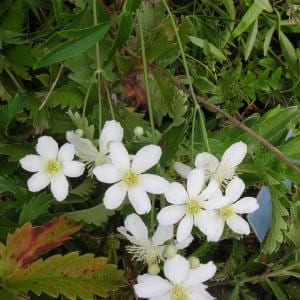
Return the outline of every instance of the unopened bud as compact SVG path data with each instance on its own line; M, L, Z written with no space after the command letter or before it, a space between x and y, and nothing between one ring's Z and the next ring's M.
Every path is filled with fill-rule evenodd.
M144 134L144 130L143 127L139 126L138 126L134 128L134 135L138 137L143 135Z
M164 252L164 256L167 258L170 258L176 256L177 252L177 250L175 246L173 245L167 245L165 248Z
M191 269L192 268L196 268L200 266L200 262L199 258L192 256L191 257L190 256L188 260L190 264Z
M75 131L76 135L78 135L80 137L84 136L83 135L83 130L82 129L78 129Z
M158 275L160 272L160 268L158 264L152 264L148 266L148 273L151 275Z

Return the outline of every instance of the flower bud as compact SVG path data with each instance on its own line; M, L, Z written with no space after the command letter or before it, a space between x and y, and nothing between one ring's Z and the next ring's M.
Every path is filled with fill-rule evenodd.
M176 256L177 252L177 250L175 246L171 244L172 245L168 245L165 247L164 254L165 257L170 258Z
M200 262L199 258L192 256L191 257L190 256L188 260L190 264L191 269L192 268L196 268L200 266Z
M83 130L82 129L78 129L75 131L76 135L78 135L80 137L84 136L83 135Z
M138 126L134 128L134 135L138 137L143 135L144 134L144 130L143 127L139 126Z
M158 275L160 272L160 268L158 264L152 264L148 266L148 273L151 275Z

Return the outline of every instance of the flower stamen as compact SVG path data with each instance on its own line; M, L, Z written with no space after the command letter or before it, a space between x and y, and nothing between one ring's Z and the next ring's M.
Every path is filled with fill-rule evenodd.
M189 215L196 215L200 213L202 209L202 206L200 202L194 199L190 199L187 203L186 208L186 214Z
M138 184L140 175L136 173L129 171L130 172L126 172L123 177L123 182L129 187L133 187L137 185Z
M46 171L48 175L54 175L60 171L62 166L61 167L61 162L57 160L49 160L46 165Z
M229 206L226 206L220 209L219 214L221 217L222 218L225 220L229 218L234 215L234 209L232 205L227 205Z
M178 285L174 285L173 290L172 288L171 300L187 300L188 298L188 296L186 292L183 287L182 287Z
M164 260L163 255L164 247L160 246L150 245L141 246L135 245L128 245L130 246L126 246L126 248L127 252L131 254L133 259L137 260L149 265L152 264L158 264Z

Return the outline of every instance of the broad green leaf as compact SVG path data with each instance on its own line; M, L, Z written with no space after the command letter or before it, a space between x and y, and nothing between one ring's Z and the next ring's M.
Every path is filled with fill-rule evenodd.
M111 24L110 22L106 22L91 27L75 31L75 30L72 30L73 33L76 32L79 37L75 38L60 45L51 50L39 60L37 62L34 67L35 69L47 66L57 62L63 61L65 59L73 57L85 51L96 44L98 42L104 37L110 28Z
M58 255L52 256L44 260L40 259L26 268L22 268L12 275L7 277L5 281L7 287L15 291L26 292L31 291L39 296L44 293L55 298L62 295L69 299L75 300L79 297L86 300L93 300L95 295L103 297L108 296L108 291L113 291L120 287L125 285L122 271L117 270L115 265L106 264L107 260L105 257L95 257L91 254L87 254L79 256L78 252L72 252L64 256Z
M226 58L222 52L216 47L212 44L207 41L208 40L203 40L203 39L191 36L189 36L190 41L195 45L203 49L206 48L208 51L207 55L208 55L212 56L218 60L222 61L226 59Z
M66 216L71 219L76 221L80 221L84 222L88 224L93 224L97 226L101 225L107 221L109 216L113 216L114 212L115 211L106 209L103 204L100 204L96 206L88 209L65 213L65 217Z
M252 25L246 42L244 56L246 61L247 61L251 53L255 43L258 30L258 20L256 19Z
M242 18L238 25L234 30L232 34L234 38L240 35L245 31L246 31L249 26L255 21L263 10L263 8L255 2L250 6L250 7Z
M269 1L270 0L254 0L254 2L261 6L263 9L269 12L272 12L273 10L271 5Z
M53 8L56 21L59 26L61 24L61 20L62 4L64 3L58 0L51 0L52 2L52 4Z
M279 285L279 284L274 281L269 280L271 279L266 278L265 281L269 286L272 290L274 294L275 295L277 300L288 300L288 299L283 291Z
M270 27L266 34L263 46L264 56L268 56L267 55L269 49L273 34L275 29L275 25L274 25Z

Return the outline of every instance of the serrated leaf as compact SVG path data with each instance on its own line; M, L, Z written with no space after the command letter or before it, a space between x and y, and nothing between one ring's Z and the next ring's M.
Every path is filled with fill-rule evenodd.
M108 217L114 215L114 211L106 209L103 204L100 204L96 206L88 209L65 213L65 216L76 221L80 221L84 222L88 224L93 224L97 226L99 226L106 222L108 219Z
M6 278L6 286L10 289L18 291L27 292L31 291L39 296L43 293L53 297L57 297L61 295L74 300L78 297L87 300L93 300L95 295L106 297L109 291L112 291L124 285L123 273L116 269L115 265L106 264L107 259L103 257L99 257L95 258L93 254L87 254L79 256L78 252L73 252L64 256L58 255L52 256L45 260L39 260L28 267L20 270L16 273Z
M97 181L91 178L86 178L80 185L70 191L70 193L81 197L86 197L90 195L93 192L97 185Z
M44 193L42 193L37 196L34 196L29 202L25 203L20 214L19 219L19 224L22 225L27 222L33 221L34 220L39 216L44 213L47 212L49 204L53 198L53 197L48 194Z
M47 252L60 245L64 241L70 238L70 236L81 228L81 225L74 221L66 218L65 216L61 216L42 226L37 226L33 227L30 223L27 223L13 233L8 235L6 244L6 248L2 256L5 263L5 268L6 274L13 273L20 268L22 268L31 263Z

